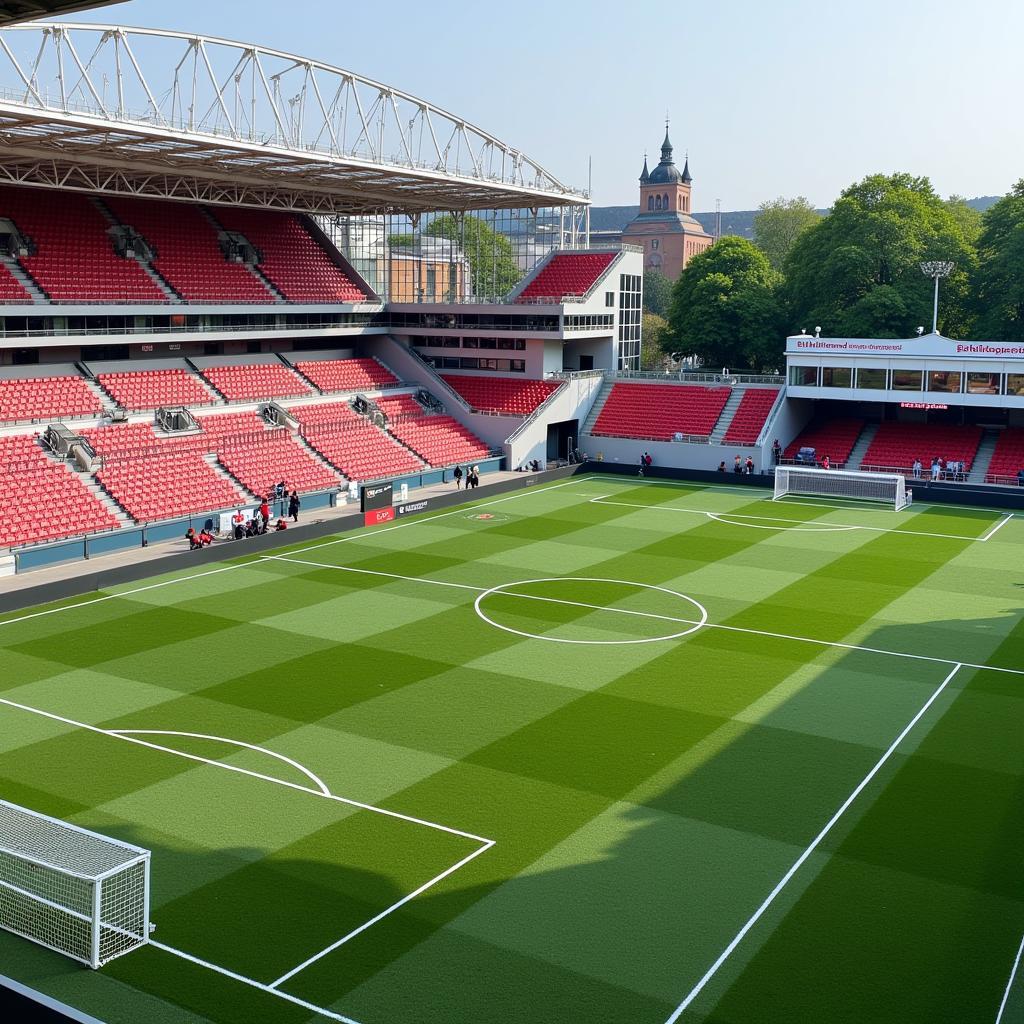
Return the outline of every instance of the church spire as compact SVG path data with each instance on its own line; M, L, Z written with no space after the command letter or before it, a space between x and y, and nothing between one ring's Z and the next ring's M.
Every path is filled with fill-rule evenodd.
M669 122L666 117L666 130L664 140L661 147L661 164L671 164L673 161L673 147L669 135Z
M647 154L645 151L643 169L639 180L642 186L649 182L650 175L648 169Z
M684 166L681 179L683 183L688 185L692 183L692 177L689 170L688 163L688 151L685 158Z

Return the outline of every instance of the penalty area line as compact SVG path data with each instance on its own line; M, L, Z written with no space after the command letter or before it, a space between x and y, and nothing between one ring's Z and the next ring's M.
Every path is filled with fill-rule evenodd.
M995 1024L1001 1024L1009 999L1014 982L1024 954L1024 936L1022 938L1016 954L1011 971L995 1020Z
M674 1024L710 982L750 931L764 915L799 870L821 844L850 807L886 764L911 731L946 689L962 665L957 663L890 745L778 882L672 1014L666 1020L665 1024Z

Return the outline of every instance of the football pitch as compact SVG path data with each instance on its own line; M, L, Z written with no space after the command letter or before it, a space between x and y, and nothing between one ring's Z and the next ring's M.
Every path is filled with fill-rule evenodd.
M1024 520L1002 511L917 505L905 511L808 499L772 502L760 491L592 475L283 549L0 617L0 797L152 850L152 942L96 972L0 931L0 972L112 1024L292 1024L337 1021L367 1024L675 1024L1024 1024L1024 564Z

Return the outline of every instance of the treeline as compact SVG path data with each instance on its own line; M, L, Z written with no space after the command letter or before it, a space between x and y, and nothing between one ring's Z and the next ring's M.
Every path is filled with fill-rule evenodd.
M822 216L803 198L762 203L755 221L755 240L726 236L692 260L673 286L658 272L645 274L645 366L656 366L664 356L699 355L706 365L772 370L782 367L785 335L819 327L825 336L897 338L913 336L919 326L931 328L933 284L920 270L921 261L951 260L956 268L940 286L939 331L948 337L1024 341L1024 178L982 215L959 197L942 200L926 177L875 174L844 190L828 215Z

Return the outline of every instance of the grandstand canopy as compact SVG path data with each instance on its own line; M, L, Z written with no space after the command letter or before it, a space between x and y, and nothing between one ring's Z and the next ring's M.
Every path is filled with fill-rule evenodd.
M0 25L8 25L12 23L37 18L72 13L123 2L125 0L0 0Z
M349 214L566 206L589 202L584 195L566 186L529 157L480 128L424 100L326 63L253 45L160 30L33 22L0 32L0 180L55 187Z

